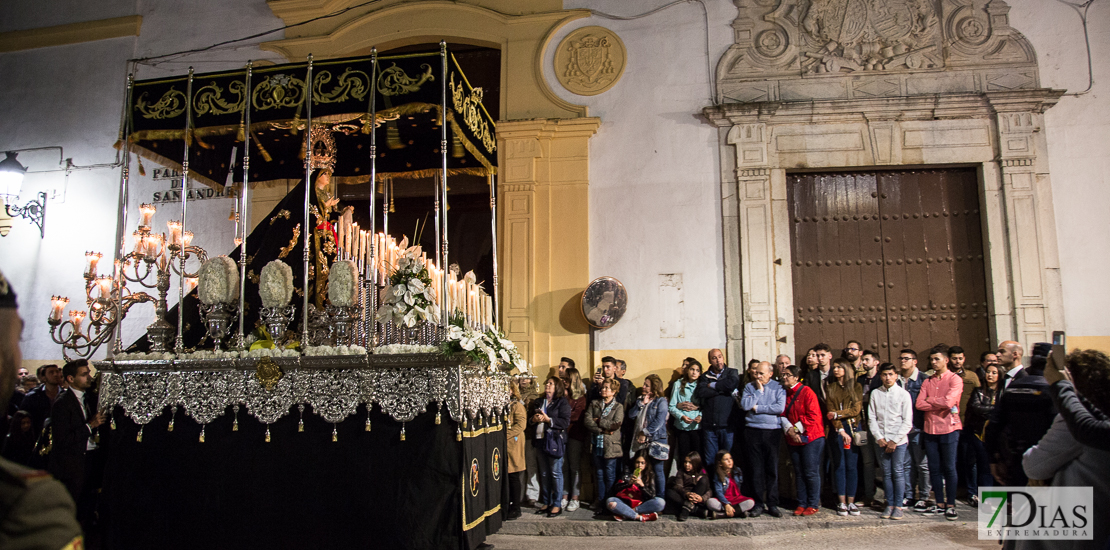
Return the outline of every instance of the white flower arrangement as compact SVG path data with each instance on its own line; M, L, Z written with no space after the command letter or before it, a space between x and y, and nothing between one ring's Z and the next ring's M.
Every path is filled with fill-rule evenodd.
M341 345L339 346L307 346L304 351L306 356L336 356L359 355L367 355L367 349L361 346L355 346Z
M215 351L211 350L198 350L191 353L183 354L178 357L179 360L200 359L232 359L240 357L240 352L233 350L228 351L220 350Z
M281 260L275 260L266 264L262 269L260 275L259 294L264 307L273 308L282 308L290 303L294 289L293 275L291 267Z
M237 302L239 293L239 276L236 262L227 256L217 256L206 261L202 266L199 273L198 294L201 302L206 305Z
M331 266L328 278L328 298L332 306L341 307L352 307L357 305L358 287L357 282L359 278L358 268L354 261L337 261Z
M452 355L463 351L473 363L486 366L490 372L498 372L499 356L494 343L487 334L462 325L462 318L455 318L448 327L446 337L441 347L441 351L446 355Z
M373 348L372 353L377 354L411 354L434 353L440 350L436 346L426 345L398 344L390 344Z
M112 358L116 361L145 360L145 361L164 360L171 360L175 358L174 354L169 352L151 353L136 352L134 353L118 353Z
M408 247L399 259L397 268L390 277L389 284L382 291L382 305L376 313L376 319L385 322L390 321L410 328L423 321L435 323L439 321L440 310L435 300L435 295L430 276L426 267L420 259L420 247Z
M244 356L249 358L270 357L296 357L300 355L299 351L295 349L267 348L260 348L248 351Z

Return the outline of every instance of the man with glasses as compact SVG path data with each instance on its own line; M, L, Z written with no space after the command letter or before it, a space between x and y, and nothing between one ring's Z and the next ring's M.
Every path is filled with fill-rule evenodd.
M842 356L853 364L854 372L856 376L862 374L865 369L862 365L862 344L855 340L849 340L843 349Z
M905 470L910 474L905 476L906 484L904 506L909 506L909 502L917 502L912 506L916 512L924 512L931 507L926 501L932 489L929 474L929 465L926 458L923 442L924 412L916 409L913 413L913 426L909 435L909 449L905 461ZM899 354L899 376L898 385L907 391L915 404L922 385L928 377L917 368L917 352L911 349L902 349ZM920 487L916 499L914 497L914 486Z

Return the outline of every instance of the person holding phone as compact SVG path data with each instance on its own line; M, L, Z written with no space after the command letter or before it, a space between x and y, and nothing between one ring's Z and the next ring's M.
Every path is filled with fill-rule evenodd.
M616 521L631 520L643 522L656 521L659 513L665 508L665 500L657 495L657 485L654 472L648 465L647 452L641 451L636 456L632 464L633 468L632 472L613 487L614 496L607 499L606 505Z
M821 408L816 394L808 387L801 383L801 369L797 366L792 365L785 370L783 378L786 389L786 403L781 421L796 473L798 505L794 512L795 516L809 516L819 512L821 484L820 473L821 458L825 447L824 428L821 415Z

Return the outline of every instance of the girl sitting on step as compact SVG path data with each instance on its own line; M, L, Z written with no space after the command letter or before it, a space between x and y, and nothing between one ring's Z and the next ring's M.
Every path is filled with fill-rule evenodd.
M707 502L708 511L706 515L707 519L741 517L746 517L746 512L754 508L754 500L741 494L742 476L740 468L735 466L730 453L724 449L716 454L715 468L712 478L713 496Z
M607 499L606 506L617 522L626 519L645 522L658 520L658 513L664 509L665 503L664 499L657 496L656 482L653 469L649 467L645 449L635 456L632 473L613 486L612 492L613 496Z

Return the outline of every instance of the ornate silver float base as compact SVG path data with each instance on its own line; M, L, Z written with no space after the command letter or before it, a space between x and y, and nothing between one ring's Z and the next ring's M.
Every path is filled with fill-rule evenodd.
M297 410L296 405L310 405L313 411L328 422L340 422L356 412L358 405L379 405L383 412L399 422L411 421L433 404L447 407L449 416L458 422L481 415L488 417L503 414L509 403L508 376L461 365L461 357L446 357L436 354L305 357L287 358L97 362L96 366L101 371L100 408L108 411L118 404L136 424L145 425L171 407L180 406L188 416L203 425L226 413L229 406L242 405L261 422L270 423ZM269 375L263 376L260 364L266 362Z
M295 305L291 304L284 307L264 307L260 308L260 316L270 335L274 340L276 344L284 343L284 336L287 326L292 320L296 310Z

